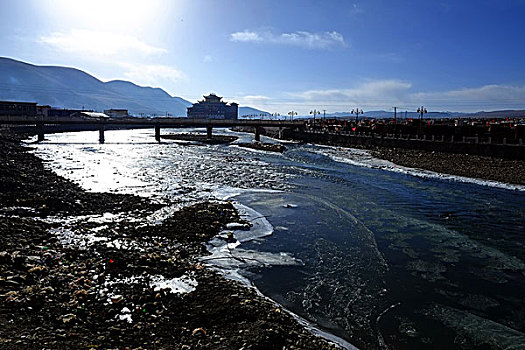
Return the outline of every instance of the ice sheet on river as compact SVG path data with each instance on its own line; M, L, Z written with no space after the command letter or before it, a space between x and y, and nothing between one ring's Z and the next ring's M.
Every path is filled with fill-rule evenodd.
M244 205L238 203L234 203L241 217L253 225L248 231L243 226L239 229L230 229L223 232L208 242L207 248L211 255L203 257L201 260L221 270L232 278L246 281L239 273L239 268L245 268L256 265L296 265L301 263L286 252L276 253L262 252L240 248L243 243L263 238L273 233L273 227L263 215L252 209ZM233 232L236 242L227 243L226 232Z

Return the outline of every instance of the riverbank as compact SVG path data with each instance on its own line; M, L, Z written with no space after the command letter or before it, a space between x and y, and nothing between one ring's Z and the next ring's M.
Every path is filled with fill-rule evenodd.
M510 184L525 185L525 161L521 160L513 160L491 157L474 155L417 150L395 148L375 147L370 149L373 156L382 159L390 161L398 165L413 168L428 170L440 173L487 180L491 180Z
M323 142L312 142L314 143L334 146L347 147L369 150L374 157L390 161L395 164L407 167L432 171L445 174L454 175L485 180L490 180L510 184L525 185L525 160L519 159L510 159L469 154L461 153L453 153L416 149L393 147L387 147L361 144L349 146L347 143L339 143L332 139L331 141ZM264 134L278 139L278 129L267 129ZM245 132L251 132L248 130L241 130Z
M228 223L241 221L231 203L217 202L199 203L174 212L158 224L151 219L163 205L136 196L85 192L78 186L46 169L39 158L29 154L14 135L0 134L0 234L3 238L0 253L0 347L6 349L33 348L106 348L239 349L332 349L336 346L310 333L289 314L251 288L227 279L198 262L205 252L204 243L223 229Z

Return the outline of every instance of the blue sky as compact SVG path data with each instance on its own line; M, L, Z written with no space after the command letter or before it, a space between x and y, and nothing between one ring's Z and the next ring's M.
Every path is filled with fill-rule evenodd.
M356 107L368 110L399 108L413 110L422 105L433 111L469 111L525 108L525 0L433 1L312 1L190 0L186 1L80 0L2 0L0 4L0 55L36 64L69 66L81 69L105 81L115 79L129 80L141 85L160 87L172 94L194 102L204 94L215 92L228 100L284 115L292 109L304 115L314 108L328 112L348 111Z

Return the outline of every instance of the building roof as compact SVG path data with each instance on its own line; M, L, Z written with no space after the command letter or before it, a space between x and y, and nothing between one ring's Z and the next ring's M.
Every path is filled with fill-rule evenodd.
M216 100L214 99L220 100L223 98L219 96L218 97L215 93L211 93L207 96L203 96L206 100L211 99Z

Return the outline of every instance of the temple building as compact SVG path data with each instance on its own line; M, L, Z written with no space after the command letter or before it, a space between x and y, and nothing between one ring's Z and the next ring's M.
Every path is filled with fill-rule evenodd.
M238 104L233 102L228 104L222 101L222 97L218 96L211 92L208 96L204 96L204 101L199 101L192 106L187 108L187 117L191 118L210 119L238 119Z

